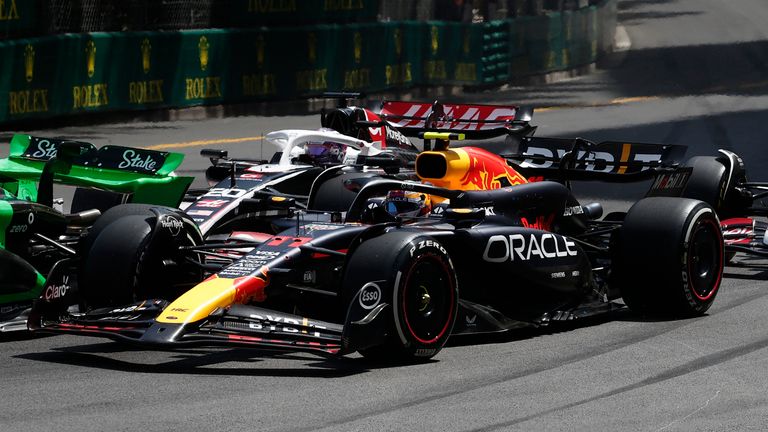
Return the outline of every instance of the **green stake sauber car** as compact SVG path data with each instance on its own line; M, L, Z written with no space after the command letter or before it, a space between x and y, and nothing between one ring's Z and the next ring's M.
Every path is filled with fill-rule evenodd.
M93 144L20 135L13 135L8 158L0 159L0 332L26 329L26 315L34 299L41 297L56 298L63 295L72 288L65 282L44 287L46 277L53 267L73 257L81 246L82 234L92 225L104 210L120 203L134 202L177 207L194 178L176 176L172 173L182 162L183 154L115 146L105 146L97 149ZM62 212L61 200L53 200L53 183L75 187L68 215Z

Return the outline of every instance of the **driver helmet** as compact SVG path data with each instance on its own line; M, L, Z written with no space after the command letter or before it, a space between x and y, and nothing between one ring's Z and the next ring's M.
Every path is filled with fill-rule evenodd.
M306 150L301 146L295 146L290 150L289 157L291 161L297 161L302 155L306 154Z
M401 190L393 190L388 192L383 204L387 212L393 216L406 217L412 217L427 216L431 211L432 207L431 198L426 194L415 192L408 192Z

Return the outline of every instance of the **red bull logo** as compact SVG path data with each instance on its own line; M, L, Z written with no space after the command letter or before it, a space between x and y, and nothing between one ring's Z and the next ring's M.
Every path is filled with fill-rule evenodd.
M460 181L462 189L471 190L489 190L509 186L527 183L524 177L519 174L502 159L498 156L481 149L469 147L462 148L469 157L469 164L466 172Z
M253 302L264 302L267 297L264 289L269 285L268 267L262 267L259 272L251 276L236 278L233 283L235 288L234 303L239 304L245 304Z
M527 218L523 217L521 219L522 227L536 229L540 230L551 231L551 227L554 220L554 214L547 216L536 216L531 223Z

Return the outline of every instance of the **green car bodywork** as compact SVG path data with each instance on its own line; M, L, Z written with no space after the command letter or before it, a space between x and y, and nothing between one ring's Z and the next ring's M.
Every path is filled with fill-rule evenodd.
M23 312L42 294L48 272L51 268L51 258L37 263L27 249L27 241L37 233L52 236L65 232L67 217L51 207L50 198L43 198L43 182L118 193L127 197L126 201L177 207L192 182L192 177L175 176L173 172L183 162L183 154L127 147L105 146L98 149L91 144L42 138L16 134L12 138L8 157L0 160L0 253L0 271L6 274L0 276L0 331L22 329ZM65 162L58 161L57 154L63 143L77 145L78 156ZM78 240L77 236L69 236L70 244Z
M99 149L87 143L80 143L93 148L89 151L95 155L81 164L74 162L68 172L56 172L53 179L54 183L80 187L95 188L115 192L133 194L132 202L164 205L177 207L194 178L188 177L178 177L170 174L183 162L183 154L125 147L105 146ZM49 161L58 141L16 134L11 139L9 157L0 160L0 177L10 178L10 181L1 180L0 187L14 194L20 199L37 201L37 186L45 164ZM163 163L155 169L130 169L135 167L119 168L120 163L104 167L100 166L100 156L108 154L111 156L119 152L133 152L134 157L138 155L162 157Z

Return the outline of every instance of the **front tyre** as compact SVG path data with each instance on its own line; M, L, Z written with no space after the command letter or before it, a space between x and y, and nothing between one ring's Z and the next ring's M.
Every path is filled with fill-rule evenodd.
M111 209L100 218L84 240L88 247L85 251L79 280L85 308L92 308L123 305L151 298L173 299L203 278L200 268L186 262L184 253L179 251L181 247L200 244L200 239L192 232L182 227L170 234L170 229L158 228L157 220L158 214L152 211L152 207L165 210L162 217L182 223L183 216L172 209L165 209L158 206L127 205Z
M391 304L388 329L384 344L359 351L368 360L392 362L409 362L429 359L437 354L445 344L452 330L458 307L458 287L454 267L444 247L432 237L401 232L391 232L365 242L357 248L348 263L349 274L345 280L348 293L370 281L380 280L384 300Z
M631 208L618 235L612 280L621 290L624 301L631 309L641 313L658 314L668 314L681 317L703 315L713 303L721 283L724 261L724 249L719 220L712 207L704 202L688 199L657 197L642 199Z

